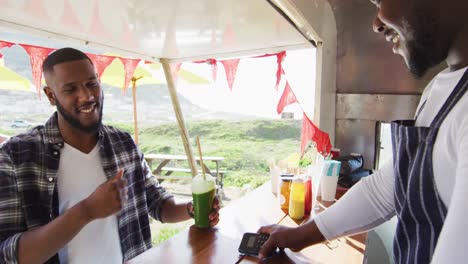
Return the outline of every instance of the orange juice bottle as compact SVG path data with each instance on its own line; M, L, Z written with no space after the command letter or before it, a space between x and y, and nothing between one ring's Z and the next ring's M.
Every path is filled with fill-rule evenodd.
M303 180L299 178L294 178L291 185L291 190L289 200L289 216L294 219L300 219L304 218L305 200L305 186Z
M282 210L283 209L288 210L289 205L290 187L291 187L292 175L281 175L281 180L279 190L280 190L279 197L279 202Z

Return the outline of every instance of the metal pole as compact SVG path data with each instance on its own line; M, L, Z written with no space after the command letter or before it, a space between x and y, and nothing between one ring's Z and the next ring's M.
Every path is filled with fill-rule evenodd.
M193 176L197 176L197 169L190 142L189 141L189 136L181 110L179 101L177 95L176 88L170 67L168 59L161 59L161 61L164 71L172 103L181 134L182 140L190 168Z

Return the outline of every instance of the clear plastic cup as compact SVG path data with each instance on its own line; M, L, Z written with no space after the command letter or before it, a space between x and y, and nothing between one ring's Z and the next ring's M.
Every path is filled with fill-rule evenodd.
M205 174L205 176L201 175L197 175L192 181L192 193L194 214L195 226L202 228L206 228L210 227L209 215L212 209L213 201L216 194L216 183L215 178L208 174Z

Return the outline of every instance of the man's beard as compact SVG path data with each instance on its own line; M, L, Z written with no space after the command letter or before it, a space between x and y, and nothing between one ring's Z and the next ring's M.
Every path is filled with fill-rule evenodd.
M438 65L440 63L445 60L448 55L449 46L447 41L441 46L442 41L439 39L442 35L438 34L440 28L436 19L430 16L420 15L422 16L418 16L417 20L413 27L409 26L407 22L405 31L411 36L406 44L408 50L409 56L407 64L409 69L414 76L419 79L431 68Z
M411 73L418 79L422 78L429 69L437 65L443 61L446 56L438 56L437 52L433 49L432 49L430 45L424 44L424 41L413 40L407 43L408 53L409 51L408 67Z
M58 112L62 115L65 120L73 127L87 133L96 133L100 127L102 123L103 105L103 98L101 101L98 105L99 109L99 117L98 121L91 125L86 126L81 123L78 119L74 117L65 110L62 106L57 99L55 100Z

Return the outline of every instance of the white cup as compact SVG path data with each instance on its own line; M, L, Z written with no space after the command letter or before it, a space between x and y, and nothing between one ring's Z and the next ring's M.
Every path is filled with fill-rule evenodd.
M275 195L277 195L279 190L279 184L281 171L279 167L277 166L272 166L272 168L270 168L270 172L271 184L272 193Z
M339 176L341 165L341 161L329 160L324 160L321 181L320 185L321 191L321 196L322 200L327 201L334 201L335 199L337 184Z

